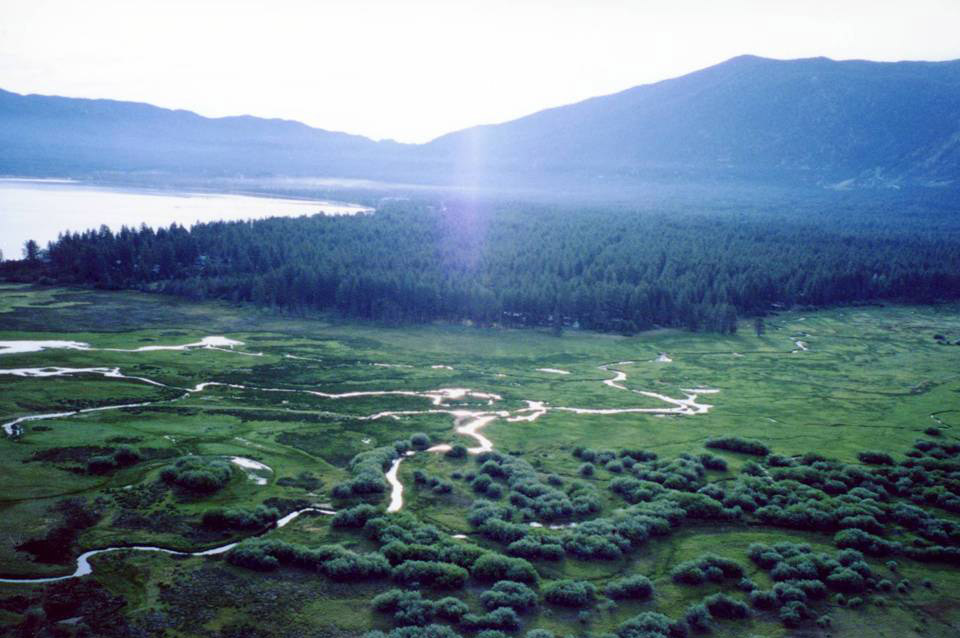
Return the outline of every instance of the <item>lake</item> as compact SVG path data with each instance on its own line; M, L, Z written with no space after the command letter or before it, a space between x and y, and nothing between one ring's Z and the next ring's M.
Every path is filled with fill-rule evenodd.
M106 225L116 232L121 226L138 227L143 223L155 228L176 223L188 227L197 222L252 219L276 216L297 216L323 212L329 214L353 214L371 210L360 205L338 202L297 200L243 195L160 191L96 186L65 180L0 179L0 249L5 259L20 259L24 241L34 238L43 248L63 231L81 231Z

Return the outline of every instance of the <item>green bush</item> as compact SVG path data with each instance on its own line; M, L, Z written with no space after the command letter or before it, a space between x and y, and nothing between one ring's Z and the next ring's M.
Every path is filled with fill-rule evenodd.
M438 617L455 622L459 622L464 615L470 611L468 605L459 599L452 597L445 597L435 601L434 606L435 612Z
M592 583L576 580L559 580L551 583L544 588L544 596L546 601L555 605L567 607L583 607L591 605L595 601L596 588Z
M452 589L462 587L468 578L468 571L457 565L434 561L408 560L397 566L394 570L394 578L404 584L411 586L416 585L446 589Z
M533 589L522 583L508 580L502 580L495 583L491 589L484 592L480 595L481 604L489 610L499 607L510 607L518 611L522 611L534 607L537 602L537 596Z
M745 439L738 437L721 437L709 439L705 444L705 447L716 449L720 449L757 456L766 456L770 453L770 449L762 443L757 441Z
M201 493L211 493L223 488L229 483L233 473L231 466L226 461L206 459L200 457L188 456L180 459L174 464L162 469L161 476L163 481L189 491Z
M202 517L202 524L206 527L221 530L233 529L238 530L256 530L264 528L276 522L280 515L276 509L261 505L254 509L236 508L216 508L206 511Z
M608 583L604 590L606 595L611 598L621 600L625 599L642 600L649 599L653 594L653 585L647 577L640 575L634 575L615 580Z
M510 580L530 584L536 583L538 579L537 572L529 562L523 559L510 557L492 553L486 553L476 560L471 569L471 573L478 580L488 582L503 580Z

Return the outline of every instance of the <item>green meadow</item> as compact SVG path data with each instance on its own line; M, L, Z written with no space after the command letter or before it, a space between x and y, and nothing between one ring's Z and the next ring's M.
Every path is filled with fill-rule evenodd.
M949 447L960 440L960 309L956 305L851 307L777 313L766 318L762 335L746 320L734 336L659 330L627 337L566 329L563 333L443 324L403 327L338 322L328 317L282 316L243 306L201 303L145 294L1 285L0 341L61 340L89 343L90 348L0 354L0 369L115 368L128 379L92 372L43 377L0 374L0 423L21 417L140 403L147 404L26 422L0 442L0 578L33 578L68 575L84 550L144 544L192 553L255 536L311 547L335 545L362 555L380 551L384 545L359 529L332 526L330 515L307 512L280 529L222 529L203 524L210 510L267 505L283 514L311 506L341 510L366 502L384 510L391 492L345 498L333 489L356 475L350 460L424 432L432 444L475 446L477 441L454 431L454 411L501 413L480 431L500 456L526 463L538 479L590 494L597 507L588 515L563 519L579 523L628 511L631 506L610 485L630 473L616 463L595 462L590 476L573 450L652 452L661 463L708 454L723 460L686 489L668 487L652 504L684 491L733 490L744 475L774 477L781 465L748 454L705 446L711 438L732 437L762 442L789 467L811 470L795 489L813 489L817 473L874 471L858 454L875 450L900 461L935 459L945 483L921 499L908 490L871 497L845 489L851 507L875 500L883 538L916 548L960 543L960 511L946 504L960 482ZM359 636L372 629L389 633L398 623L371 607L371 598L396 586L389 579L341 580L286 564L267 571L250 570L218 554L204 557L118 550L92 558L93 574L53 583L0 583L0 636L23 635L30 622L54 635L135 636ZM544 599L520 615L520 627L500 630L513 637L541 628L559 636L633 636L621 628L633 617L652 611L677 620L711 593L751 602L737 580L683 585L670 575L679 564L709 554L735 560L758 589L771 590L777 581L748 557L750 543L808 543L812 552L838 553L835 530L801 529L728 512L716 519L691 517L615 558L582 557L568 551L561 560L532 560L541 593L565 578L591 583L598 593L586 606L553 605ZM956 636L960 630L960 572L951 560L922 560L908 551L868 551L863 559L873 574L857 605L844 604L836 590L806 604L803 618L786 623L776 610L752 607L748 619L713 618L708 633L714 636ZM404 502L400 513L386 516L435 527L438 534L497 554L507 547L467 519L479 494L466 477L482 467L476 459L420 451L399 464ZM184 457L226 464L230 477L214 491L198 493L172 485L168 468ZM947 526L938 541L906 527L890 512L900 502L919 506ZM614 600L602 593L610 582L633 574L649 577L655 593L647 600ZM488 584L472 576L463 586L443 593L423 587L424 597L455 596L479 614ZM667 410L675 405L631 389L682 400L692 393L702 413L578 413L567 410ZM220 349L117 351L195 343L209 336L225 336L243 344ZM91 471L91 461L122 448L136 451L137 458L106 471ZM438 406L419 394L445 388L468 389L500 398L455 397ZM550 529L548 525L532 531L560 543L577 528ZM436 619L462 636L480 636L480 628ZM533 421L511 420L532 413L527 402L542 402L547 410ZM256 472L230 461L238 456L269 467ZM934 450L909 455L918 439L935 441ZM417 480L418 474L450 485L440 492ZM647 483L673 470L650 466ZM843 494L819 487L822 502ZM529 515L519 510L512 520L527 527ZM67 534L71 513L84 522ZM607 384L621 371L623 389Z

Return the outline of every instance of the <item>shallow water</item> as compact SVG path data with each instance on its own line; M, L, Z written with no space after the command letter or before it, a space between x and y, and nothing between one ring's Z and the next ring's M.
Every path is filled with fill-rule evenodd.
M116 231L123 225L134 228L144 223L155 228L176 223L183 226L190 226L197 222L254 219L276 216L297 216L322 212L339 215L365 212L371 210L360 205L338 202L312 201L239 195L115 188L66 181L56 182L0 178L0 248L7 259L19 259L24 241L34 239L43 247L64 231L83 231L90 228L92 218Z

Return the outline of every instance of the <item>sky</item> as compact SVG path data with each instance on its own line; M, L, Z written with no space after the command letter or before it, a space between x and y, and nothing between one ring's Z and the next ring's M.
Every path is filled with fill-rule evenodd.
M155 0L0 0L0 88L17 92L139 101L216 116L247 114L294 119L319 128L419 143L468 126L506 121L536 111L688 73L744 53L779 58L825 56L837 59L940 60L960 58L960 0L481 0Z

